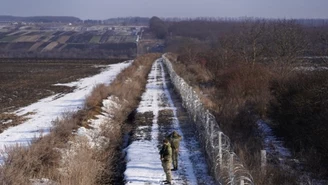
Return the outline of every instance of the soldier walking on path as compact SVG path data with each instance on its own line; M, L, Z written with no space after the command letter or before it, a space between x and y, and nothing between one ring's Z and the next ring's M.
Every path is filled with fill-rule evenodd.
M178 170L178 158L179 148L180 142L182 138L176 131L174 131L166 138L168 138L171 144L172 150L172 157L173 167L172 171L174 171Z
M164 171L166 175L166 179L165 184L171 184L172 177L171 176L171 169L172 155L172 151L171 146L169 140L165 139L163 141L163 145L161 150L160 151L160 157Z

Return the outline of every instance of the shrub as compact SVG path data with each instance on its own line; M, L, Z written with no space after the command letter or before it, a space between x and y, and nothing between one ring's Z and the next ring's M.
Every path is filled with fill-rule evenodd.
M283 136L286 143L297 155L300 158L307 158L306 163L317 175L328 176L328 170L326 166L321 164L328 164L328 124L327 126L328 104L327 100L328 98L328 72L317 72L298 73L290 78L274 81L272 85L272 89L274 93L275 98L271 103L270 116L274 121L273 125L275 128L278 135Z
M267 169L268 173L266 174L261 173L260 154L261 149L263 149L261 136L259 134L256 122L259 118L267 116L267 112L270 107L270 102L273 98L270 88L273 80L279 77L288 77L285 73L287 68L282 70L281 66L272 67L271 65L256 63L234 62L218 68L214 70L210 69L210 65L204 65L205 69L196 69L193 71L187 66L194 64L187 61L174 61L174 67L178 74L182 76L188 83L193 84L194 88L198 91L203 103L215 116L223 132L228 135L232 143L235 152L250 171L256 183L261 184L282 184L290 180L291 185L297 179L290 173L280 169L268 165ZM201 73L205 70L213 72L205 78L200 75L201 79L194 78L197 73ZM170 54L171 60L177 58ZM206 84L203 82L210 79ZM279 181L279 177L284 179ZM207 79L210 75L212 77Z

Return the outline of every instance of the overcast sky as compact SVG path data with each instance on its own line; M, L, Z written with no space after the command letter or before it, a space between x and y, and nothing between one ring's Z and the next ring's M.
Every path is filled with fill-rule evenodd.
M0 15L30 16L43 15L52 15L75 16L84 19L104 19L116 17L138 16L149 17L155 15L161 17L202 17L206 16L215 17L240 17L244 16L253 17L278 18L328 18L328 0L0 0Z

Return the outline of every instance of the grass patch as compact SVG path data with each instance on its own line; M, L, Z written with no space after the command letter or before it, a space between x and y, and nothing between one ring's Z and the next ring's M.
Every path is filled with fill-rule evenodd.
M93 36L89 42L90 43L99 43L101 38L101 36L97 35L95 36Z
M32 114L34 114L30 112L23 115L19 116L15 114L11 113L1 113L0 116L0 133L1 133L8 128L14 126L18 125L28 120L29 119L25 117Z
M11 42L17 39L18 38L20 37L18 36L9 36L2 38L0 41L1 42Z

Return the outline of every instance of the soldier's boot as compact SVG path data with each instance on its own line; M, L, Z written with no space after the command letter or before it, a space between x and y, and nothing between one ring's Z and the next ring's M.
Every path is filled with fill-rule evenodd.
M177 171L178 169L178 161L176 160L174 161L173 162L173 167L172 171Z
M168 161L168 162L164 164L164 170L166 174L166 177L167 183L171 184L171 180L172 178L170 168L171 170L171 161Z
M178 152L175 151L172 155L173 169L172 171L174 171L178 170Z

